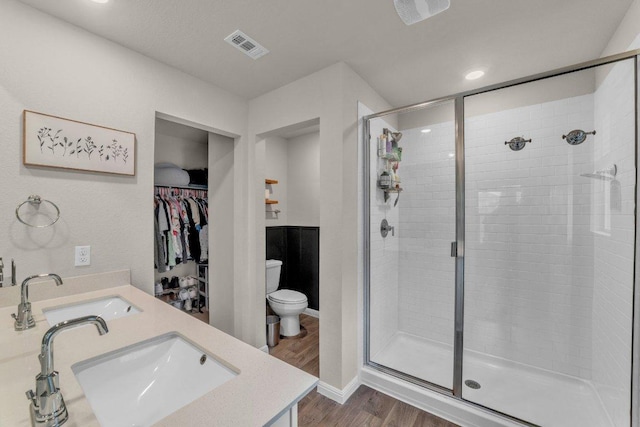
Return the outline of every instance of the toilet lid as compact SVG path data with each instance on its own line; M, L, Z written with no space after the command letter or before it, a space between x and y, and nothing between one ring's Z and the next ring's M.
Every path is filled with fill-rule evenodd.
M307 297L302 293L297 291L285 289L281 289L269 294L268 297L271 300L282 303L298 303L307 302Z

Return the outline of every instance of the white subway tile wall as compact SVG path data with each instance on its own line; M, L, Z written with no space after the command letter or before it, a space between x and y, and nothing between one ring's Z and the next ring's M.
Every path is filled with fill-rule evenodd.
M398 206L400 215L399 233L400 243L399 299L401 309L399 313L399 328L403 332L451 345L453 344L454 322L455 259L451 257L451 242L455 240L455 138L453 121L430 126L431 132L421 133L422 128L404 130L401 144L403 148L402 160L399 172L404 190Z
M636 191L633 62L616 64L594 93L465 119L466 203L465 294L465 349L592 381L614 426L628 425L629 412ZM455 241L455 138L453 121L429 126L431 133L421 133L422 128L402 129L403 160L398 171L404 189L397 207L382 201L383 192L376 187L382 164L375 154L375 140L387 126L380 118L371 122L371 353L374 357L398 331L449 345L453 345L454 307L454 259L450 257L450 242ZM571 146L561 137L575 129L598 132L579 145ZM504 142L518 136L533 140L520 151L512 151ZM381 238L378 227L384 217L395 227L396 237ZM615 164L618 170L615 179L605 174Z
M383 128L392 128L383 119L372 119L370 123L371 142L370 147L370 225L371 229L370 238L370 352L371 358L375 363L378 352L385 347L394 333L398 331L398 313L399 309L398 290L398 278L399 260L398 256L399 208L393 206L393 198L385 203L384 194L377 186L378 177L384 168L384 161L377 156L377 140L383 132ZM395 237L390 232L386 238L381 237L380 224L385 217L391 226L395 226Z
M635 224L634 212L635 204L635 160L634 95L632 89L634 76L633 61L626 61L613 67L595 93L595 127L597 131L594 145L595 170L605 170L616 164L618 173L613 181L591 180L594 210L598 215L593 227L595 239L594 264L592 365L592 380L615 426L628 425L631 368L634 264L633 265Z
M593 235L590 230L591 179L579 176L593 171L593 138L580 145L571 146L561 137L574 129L593 130L593 94L467 118L465 125L466 175L465 320L465 348L526 364L586 379L591 379L592 354ZM504 143L517 136L533 140L520 151L513 151Z

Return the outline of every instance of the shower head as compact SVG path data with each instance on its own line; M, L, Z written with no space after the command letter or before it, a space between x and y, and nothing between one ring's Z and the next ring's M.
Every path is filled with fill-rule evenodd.
M588 132L578 129L573 130L566 135L563 135L562 138L566 140L570 145L578 145L585 141L588 135L596 135L596 131Z
M594 171L593 173L580 174L580 176L589 178L593 178L606 181L610 181L614 180L617 174L618 170L617 165L613 164L612 166L606 169Z
M402 20L407 25L411 25L426 19L446 10L450 7L450 0L394 0L394 4L396 11Z

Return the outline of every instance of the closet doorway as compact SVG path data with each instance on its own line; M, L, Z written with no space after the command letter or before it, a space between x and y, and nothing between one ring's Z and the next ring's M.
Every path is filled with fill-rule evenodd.
M208 127L158 113L156 118L154 162L154 249L155 291L156 297L193 316L233 335L233 238L233 195L233 138L213 132Z

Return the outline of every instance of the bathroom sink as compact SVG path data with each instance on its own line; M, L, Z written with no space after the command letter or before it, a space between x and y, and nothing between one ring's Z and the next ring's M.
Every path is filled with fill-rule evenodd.
M135 314L142 311L122 298L117 296L112 296L95 300L85 301L68 305L43 309L43 313L49 324L51 326L63 321L79 317L90 315L97 315L101 317L106 321Z
M238 370L222 363L177 333L169 333L75 364L72 369L102 427L120 426L149 426L214 389L231 380L239 374Z

